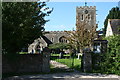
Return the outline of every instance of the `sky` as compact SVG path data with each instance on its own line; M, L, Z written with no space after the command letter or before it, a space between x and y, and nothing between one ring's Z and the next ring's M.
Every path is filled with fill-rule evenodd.
M76 7L79 6L85 6L85 2L47 2L47 6L51 8L54 8L53 12L50 14L51 15L45 18L51 20L45 24L45 30L48 31L58 31L71 30L76 29L76 25L75 27L76 21ZM96 14L97 14L96 17L96 23L98 23L98 28L97 30L101 29L101 27L102 29L104 25L104 21L109 12L109 10L110 10L114 7L118 6L118 2L87 2L87 6L96 6L96 11L97 9Z

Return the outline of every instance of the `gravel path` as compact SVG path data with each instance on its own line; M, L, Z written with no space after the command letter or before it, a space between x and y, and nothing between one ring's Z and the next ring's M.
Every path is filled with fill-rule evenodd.
M50 63L50 64L54 66L54 68L58 68L65 69L69 69L69 67L68 66L55 61L51 60Z
M23 76L17 76L11 77L8 79L4 79L7 80L119 80L120 78L120 76L114 75L99 74L91 73L82 73L78 72L80 73L76 72L71 72L69 73L57 73L51 74L37 75L29 75L25 76L27 75Z

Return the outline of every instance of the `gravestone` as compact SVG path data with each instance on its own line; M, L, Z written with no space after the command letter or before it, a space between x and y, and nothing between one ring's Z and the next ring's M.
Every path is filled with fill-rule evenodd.
M59 58L62 59L64 55L64 53L65 52L61 51L60 52Z

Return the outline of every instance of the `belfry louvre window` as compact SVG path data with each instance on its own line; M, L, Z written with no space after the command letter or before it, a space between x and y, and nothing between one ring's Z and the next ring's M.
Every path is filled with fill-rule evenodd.
M84 15L82 13L81 20L84 20Z
M88 14L88 20L92 19L91 18L90 14Z

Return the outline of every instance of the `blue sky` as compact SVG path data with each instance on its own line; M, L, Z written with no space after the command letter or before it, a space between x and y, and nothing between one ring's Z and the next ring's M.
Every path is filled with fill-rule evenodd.
M46 23L45 28L46 31L60 31L69 30L73 30L73 27L75 30L76 25L75 27L76 21L76 7L79 6L83 6L85 5L84 2L48 2L47 5L48 7L53 8L54 8L53 12L49 15L51 16L46 17L46 19L50 19L50 21ZM88 2L87 5L90 6L96 6L97 14L96 16L97 20L96 24L99 20L98 26L98 30L102 28L103 28L104 24L104 21L106 17L109 12L110 9L111 11L111 8L118 6L118 2Z

